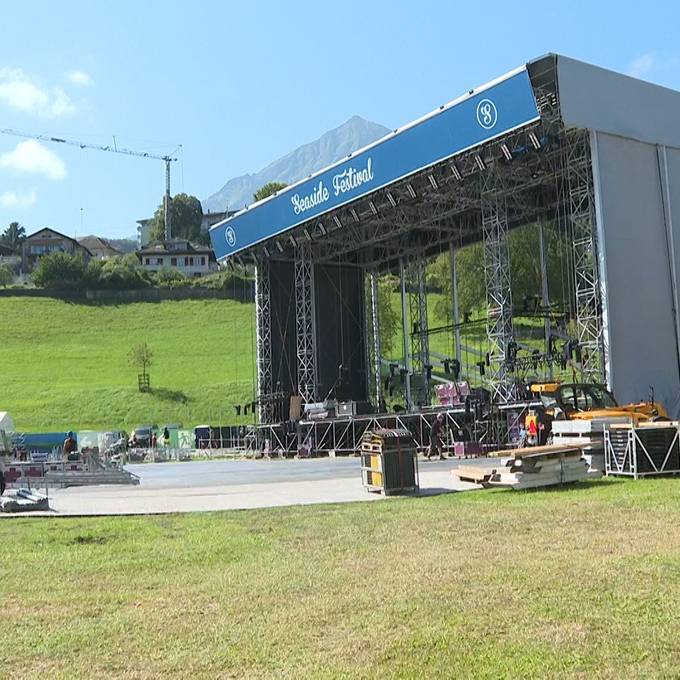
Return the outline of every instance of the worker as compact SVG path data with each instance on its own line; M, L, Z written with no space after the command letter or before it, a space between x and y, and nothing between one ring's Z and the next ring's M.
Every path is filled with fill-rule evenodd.
M430 443L426 457L428 461L431 460L431 457L435 451L438 452L440 461L446 458L443 453L443 446L441 438L441 433L443 428L444 418L444 413L438 413L431 426L430 435Z
M67 460L72 460L77 457L77 444L73 432L69 431L64 441L63 446L63 453Z

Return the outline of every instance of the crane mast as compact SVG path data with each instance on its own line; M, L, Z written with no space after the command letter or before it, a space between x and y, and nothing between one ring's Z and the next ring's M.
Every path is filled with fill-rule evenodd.
M166 240L171 239L171 212L170 181L171 173L170 164L178 159L169 155L160 156L146 152L117 147L117 145L98 145L47 135L38 135L25 133L11 129L0 129L1 134L47 142L79 147L81 149L90 149L133 156L137 157L163 161L165 165L165 191L163 204L164 208L164 231Z

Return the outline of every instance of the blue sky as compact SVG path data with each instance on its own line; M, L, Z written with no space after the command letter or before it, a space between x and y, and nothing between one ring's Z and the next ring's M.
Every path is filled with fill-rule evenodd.
M530 59L554 51L680 89L680 5L672 2L554 2L354 1L328 2L200 1L39 2L3 3L0 27L0 126L38 134L51 134L95 144L110 144L115 136L118 145L164 155L181 143L180 161L173 165L172 192L186 191L205 199L233 176L251 172L357 114L390 127L399 126ZM0 228L17 219L30 230L49 225L71 235L91 233L117 238L135 234L135 220L152 214L165 188L162 162L33 142L0 134Z

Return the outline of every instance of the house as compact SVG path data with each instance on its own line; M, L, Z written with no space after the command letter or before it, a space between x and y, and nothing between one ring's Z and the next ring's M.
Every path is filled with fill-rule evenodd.
M85 247L81 245L78 241L51 228L47 227L39 230L27 236L22 245L23 271L31 271L40 257L55 252L61 252L81 255L86 263L87 263L93 254Z
M95 236L89 236L78 240L79 244L89 250L93 257L100 260L105 260L123 255L123 252L115 247L110 242L103 238Z
M168 241L155 241L148 244L136 252L141 264L147 271L156 272L164 268L174 269L188 276L199 276L207 274L218 269L211 247L194 244L185 239L172 239Z

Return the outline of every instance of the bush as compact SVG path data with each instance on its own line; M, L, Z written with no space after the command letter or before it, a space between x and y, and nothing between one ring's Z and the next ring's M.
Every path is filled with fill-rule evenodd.
M32 281L36 286L48 289L56 289L71 290L83 288L86 269L82 256L61 252L54 252L40 258L32 275Z
M178 270L167 267L163 267L153 275L156 283L161 287L166 287L170 288L185 285L189 279L188 277Z
M2 264L0 267L0 286L5 287L11 284L14 278L14 274L12 268L7 264Z

